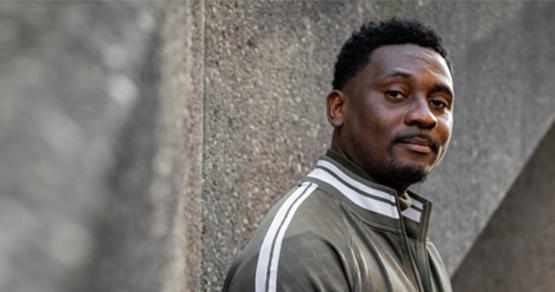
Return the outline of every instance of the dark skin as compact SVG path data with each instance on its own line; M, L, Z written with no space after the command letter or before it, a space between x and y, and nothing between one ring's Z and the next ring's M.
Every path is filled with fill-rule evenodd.
M432 49L410 44L382 46L373 51L369 63L347 82L341 90L332 90L327 97L327 117L334 129L332 140L332 148L341 153L380 183L396 190L398 195L403 194L414 181L401 179L395 173L408 169L424 176L429 174L442 158L449 144L453 125L453 110L454 96L452 76L444 58Z

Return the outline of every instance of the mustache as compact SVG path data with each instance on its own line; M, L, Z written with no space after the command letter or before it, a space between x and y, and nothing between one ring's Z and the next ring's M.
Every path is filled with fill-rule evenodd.
M436 153L438 152L439 148L439 142L428 134L420 133L409 133L405 134L400 134L394 137L393 141L392 141L391 145L408 142L413 139L422 140L427 144L428 144L432 151Z

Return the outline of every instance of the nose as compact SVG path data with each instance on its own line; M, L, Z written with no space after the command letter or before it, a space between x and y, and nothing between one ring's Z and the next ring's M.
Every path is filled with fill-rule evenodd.
M412 126L416 126L420 128L427 129L432 129L436 127L438 123L438 119L430 109L427 99L422 97L423 98L414 98L409 111L405 115L405 124Z

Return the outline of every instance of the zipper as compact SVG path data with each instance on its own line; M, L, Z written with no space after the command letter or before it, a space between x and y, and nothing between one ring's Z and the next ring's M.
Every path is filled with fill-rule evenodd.
M418 264L421 269L423 277L423 285L426 291L432 291L431 277L431 273L427 250L426 245L426 238L427 230L429 223L431 203L425 203L423 207L420 225L419 227L420 229L418 233L415 248Z
M399 213L399 219L401 227L402 235L406 251L407 251L411 265L412 271L417 283L418 288L420 292L426 292L423 287L422 281L414 257L413 253L411 251L408 241L408 235L407 235L403 216L400 208L400 204L398 198L396 198L396 206Z

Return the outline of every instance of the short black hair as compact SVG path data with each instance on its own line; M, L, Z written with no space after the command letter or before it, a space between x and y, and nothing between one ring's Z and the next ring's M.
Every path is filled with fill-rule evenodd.
M446 50L439 35L429 27L415 20L405 19L395 17L385 21L370 21L361 26L360 30L353 33L350 38L346 41L338 55L334 71L333 89L341 90L345 84L369 62L373 51L379 47L386 45L407 44L413 44L432 49L441 55L446 61L449 68L452 72L451 64Z

